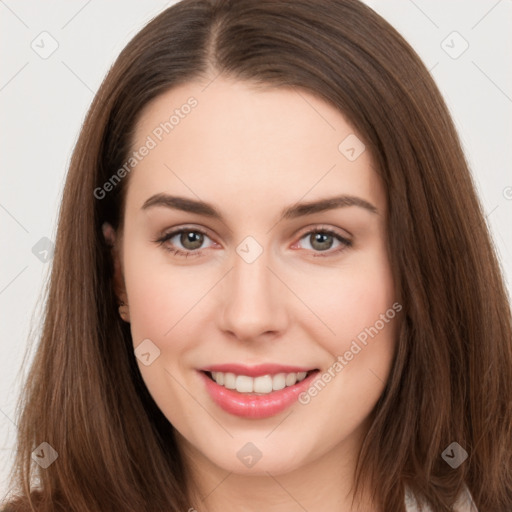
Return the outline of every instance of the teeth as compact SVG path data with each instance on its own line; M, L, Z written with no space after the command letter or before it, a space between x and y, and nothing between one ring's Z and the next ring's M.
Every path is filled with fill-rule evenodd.
M272 381L272 389L274 390L278 390L282 389L286 387L286 374L284 373L280 373L273 376Z
M225 374L224 375L224 386L228 389L235 389L236 385L235 386L236 378L235 374L231 373L227 373ZM219 372L218 372L216 373L221 373Z
M233 373L211 372L213 380L218 384L241 393L253 393L267 394L293 385L305 379L308 372L288 373L289 374L281 373L273 375L260 376L255 378L243 375L236 375Z
M270 393L273 389L273 378L269 375L264 375L266 376L261 376L257 378L250 378L253 382L253 391L257 393L264 393L262 394Z
M235 387L238 392L245 393L253 393L254 379L250 377L241 375L237 375L235 383Z

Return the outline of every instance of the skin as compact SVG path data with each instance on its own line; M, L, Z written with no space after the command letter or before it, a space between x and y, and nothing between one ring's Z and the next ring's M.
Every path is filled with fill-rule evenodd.
M306 406L297 402L276 416L265 419L243 419L223 411L210 398L196 370L209 364L273 362L329 370L338 355L344 355L357 335L377 321L396 301L386 242L386 203L384 189L367 150L351 163L337 147L354 130L339 111L308 92L285 88L263 90L220 76L210 84L189 83L170 90L149 104L138 118L133 144L134 150L144 144L148 135L193 95L199 104L130 172L122 233L105 226L105 234L115 245L116 277L119 297L128 304L125 320L130 322L134 348L148 338L161 352L148 367L136 359L149 392L178 433L177 437L200 497L190 505L211 512L230 510L285 512L311 511L336 512L351 511L351 489L357 453L369 425L369 415L383 391L393 359L398 319L389 322ZM347 193L374 204L377 214L357 206L347 206L279 222L280 210L301 201L305 202ZM145 200L159 192L207 201L220 210L225 222L160 206L142 209ZM155 240L181 226L207 230L201 246L176 236L161 246ZM235 249L249 235L264 249L261 255L249 265ZM249 469L238 459L237 452L250 441L263 453L261 459ZM313 234L330 227L353 244L336 253L344 245L334 237L327 239L324 251ZM180 257L164 249L173 246L182 250L204 249L199 256ZM369 505L367 488L361 510L376 512L382 509Z

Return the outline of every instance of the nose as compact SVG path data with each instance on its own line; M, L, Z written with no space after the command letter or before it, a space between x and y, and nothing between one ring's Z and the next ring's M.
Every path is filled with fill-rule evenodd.
M286 288L269 267L271 263L265 250L254 262L248 263L235 252L233 260L233 267L221 284L219 302L221 311L218 316L219 328L233 337L243 341L248 341L278 336L285 331L288 320L286 305L289 298L286 293Z

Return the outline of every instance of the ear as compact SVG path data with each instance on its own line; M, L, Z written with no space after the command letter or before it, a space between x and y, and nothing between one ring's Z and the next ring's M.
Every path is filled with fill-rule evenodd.
M119 313L122 319L126 321L129 321L128 299L125 286L122 265L120 249L120 242L114 229L109 223L105 222L102 226L103 235L107 244L111 249L114 267L114 274L113 278L114 282L114 290L119 302Z

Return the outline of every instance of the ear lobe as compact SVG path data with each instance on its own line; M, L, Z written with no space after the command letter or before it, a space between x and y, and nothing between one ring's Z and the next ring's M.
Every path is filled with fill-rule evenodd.
M102 226L102 230L106 243L111 247L115 246L116 235L115 231L111 225L107 222L104 222Z

